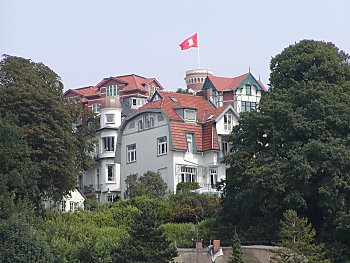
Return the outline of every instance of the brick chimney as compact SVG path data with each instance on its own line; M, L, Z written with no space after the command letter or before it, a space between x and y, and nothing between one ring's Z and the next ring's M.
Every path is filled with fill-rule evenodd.
M213 240L213 254L216 254L220 249L220 240Z
M203 249L203 243L201 242L196 242L196 249Z

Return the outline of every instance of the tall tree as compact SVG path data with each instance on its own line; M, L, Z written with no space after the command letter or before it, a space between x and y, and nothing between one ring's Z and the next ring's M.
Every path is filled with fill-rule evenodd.
M271 60L270 67L271 72L270 79L271 88L285 89L291 87L294 83L302 81L308 81L325 82L333 84L339 83L345 80L350 80L350 76L349 57L344 51L340 51L333 43L310 40L303 40L286 48L279 54Z
M26 142L22 137L21 131L17 129L17 127L14 123L16 117L7 115L4 117L0 117L0 195L5 196L10 196L14 193L17 199L35 199L39 194L37 185L38 181L38 167L31 161L30 156L29 148Z
M257 240L276 239L277 227L283 212L288 209L299 211L302 216L306 216L315 228L320 238L324 240L328 249L338 238L335 231L338 227L337 220L341 214L349 214L350 204L350 153L349 149L350 119L350 95L349 74L349 55L342 63L333 59L335 53L342 57L344 53L339 51L332 45L314 41L302 41L282 51L277 64L272 63L271 81L273 89L261 99L258 112L242 113L239 124L230 135L234 148L226 160L231 166L226 181L225 196L222 201L222 220L237 226L245 232L245 238L253 238ZM294 59L295 50L310 50L302 54L307 57L314 57L316 61L320 51L326 60L319 67L313 66L309 71L304 69L303 59ZM327 64L334 71L335 79L317 78L316 73L325 69ZM300 69L299 75L308 76L313 72L312 79L307 78L299 80L294 77L294 69ZM286 63L293 69L291 74L278 68ZM350 259L349 254L347 259L341 259L335 262L343 262ZM342 247L350 249L349 245L342 243ZM313 49L306 49L311 45Z
M273 252L272 262L281 263L300 263L304 262L315 263L329 263L330 261L324 257L323 245L317 245L313 242L315 242L316 231L312 227L310 223L308 223L306 218L299 218L297 214L294 210L288 210L283 213L283 219L280 224L280 228L279 235L282 241L276 244L282 248Z
M75 187L77 174L82 160L80 145L85 143L77 140L78 135L72 131L72 124L76 121L70 113L70 109L65 105L62 97L63 93L63 85L59 76L49 68L41 63L36 63L27 59L5 55L3 59L0 63L0 115L12 113L17 115L16 125L20 128L24 139L28 144L30 151L30 160L37 165L39 169L39 174L38 187L42 196L48 196L59 199Z
M117 247L113 254L113 262L117 263L121 262L130 263L165 263L172 262L173 258L177 256L177 252L174 246L166 239L164 231L160 226L157 213L153 206L145 203L138 214L137 213L133 221L128 230L129 237L124 240L119 247Z

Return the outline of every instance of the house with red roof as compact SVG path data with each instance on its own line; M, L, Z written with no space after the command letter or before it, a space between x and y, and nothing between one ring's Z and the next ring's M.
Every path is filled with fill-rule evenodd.
M237 77L229 78L231 77L221 77L212 75L208 75L205 80L201 90L199 93L206 97L210 101L216 106L220 107L224 105L232 105L233 107L238 113L243 112L249 112L256 109L256 107L260 101L262 94L268 91L260 80L256 80L252 74L249 72L244 74Z
M64 94L65 97L69 99L75 99L79 101L89 109L97 113L98 113L103 99L108 96L114 96L118 97L128 114L128 109L136 109L145 104L156 90L163 90L163 88L159 82L154 78L148 78L133 74L127 75L103 78L99 83L94 86L88 86L75 89L68 89Z
M80 188L87 198L97 200L101 202L108 201L114 201L120 194L120 165L114 162L115 156L116 144L118 136L118 130L123 118L133 111L146 104L154 93L158 90L163 90L163 88L155 78L147 78L133 74L120 76L105 78L94 86L88 86L80 88L67 90L64 95L67 99L73 99L81 102L83 106L99 115L100 125L96 132L96 136L95 151L91 153L92 157L91 167L80 176L78 184Z
M130 115L125 118L119 129L117 144L116 163L120 163L121 189L122 194L126 189L125 180L128 175L137 173L141 175L148 170L159 172L172 193L176 191L176 185L180 182L198 182L200 186L209 188L214 187L215 183L226 176L226 167L222 162L223 154L229 150L229 145L225 137L231 132L233 126L238 123L238 112L230 105L224 105L220 107L216 107L202 96L183 94L157 90L149 102Z

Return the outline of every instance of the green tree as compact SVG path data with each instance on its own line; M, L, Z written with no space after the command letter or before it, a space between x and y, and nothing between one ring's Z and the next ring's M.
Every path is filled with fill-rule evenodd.
M24 139L28 145L30 150L30 160L39 167L39 179L37 185L41 194L59 199L75 187L77 174L82 166L82 155L87 154L86 149L81 149L82 145L87 146L84 141L78 141L80 135L72 130L72 124L77 122L71 114L71 108L66 105L63 99L63 85L59 76L45 65L41 63L36 63L27 59L5 55L3 59L0 63L0 115L12 113L17 115L17 120L15 124L19 127Z
M144 205L136 215L128 230L129 237L124 240L121 245L117 247L113 253L113 262L120 263L118 262L133 263L166 263L173 261L173 257L177 256L177 252L174 246L167 239L165 235L164 230L160 225L157 212L152 205L145 203Z
M232 242L232 253L229 259L228 263L244 263L245 261L243 257L243 254L241 248L241 243L238 235L236 231L235 229Z
M37 263L41 262L44 263L53 262L53 258L49 247L46 241L31 227L22 219L14 216L6 220L0 219L0 262L9 263L24 263L28 262Z
M138 178L138 174L132 174L128 176L125 181L126 185L125 197L131 198L144 195L153 198L163 198L166 193L167 185L161 176L158 172L148 171Z
M30 156L29 148L20 131L14 123L15 121L15 116L8 116L0 117L0 195L6 195L11 192L15 195L17 199L25 199L23 198L32 199L40 194L37 185L38 175L38 170L36 165L31 161Z
M202 220L208 218L215 217L218 212L220 207L219 202L219 197L215 195L202 195L195 193L188 193L184 192L186 193L173 195L169 197L169 199L171 206L171 213L170 217L172 222L183 223L191 222L195 224L198 220Z
M281 60L272 67L271 80L273 89L260 100L259 111L241 114L240 122L234 129L230 138L234 148L225 161L231 165L227 175L225 192L222 201L222 223L236 225L244 232L244 238L252 240L272 240L276 238L279 220L286 209L294 209L308 218L317 231L318 237L324 241L327 248L336 250L333 245L337 242L342 251L350 249L349 245L344 238L339 239L339 233L335 231L339 226L338 218L343 214L347 214L350 208L350 153L349 149L350 119L350 85L348 79L349 60L334 65L334 52L342 58L343 52L338 51L333 45L312 41L302 41L284 50L278 58ZM302 50L310 45L314 48L302 54L317 58L320 51L327 60L323 62L320 67L334 67L330 71L337 69L333 75L337 78L322 78L318 79L316 75L300 80L293 77L295 73L291 73L290 79L287 71L283 73L278 67L289 61L295 62L288 67L300 70L300 75L310 76L311 71L304 70L303 60L294 58L294 49ZM345 262L350 259L348 254L342 254L343 258L336 262ZM313 65L312 72L324 72ZM335 254L341 255L340 250Z
M176 91L176 93L187 94L193 95L194 93L190 91L187 89L178 88Z
M333 84L339 83L345 80L350 80L349 56L344 52L339 50L333 43L310 40L303 40L286 48L279 54L271 60L270 67L271 72L270 77L270 83L272 88L285 89L291 87L294 83L302 81L308 81L325 82Z
M280 223L280 229L279 236L282 241L276 244L282 248L278 250L273 251L272 262L281 263L300 263L304 262L315 263L325 263L330 262L327 258L326 260L323 249L323 245L317 245L313 242L315 242L316 231L312 227L310 223L308 223L306 218L299 218L297 214L294 210L288 210L283 213L283 219Z

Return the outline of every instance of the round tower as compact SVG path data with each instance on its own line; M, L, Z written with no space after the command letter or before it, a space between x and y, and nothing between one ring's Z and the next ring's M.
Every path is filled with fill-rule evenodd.
M100 127L110 126L111 127L119 127L121 123L121 104L118 98L113 96L109 96L105 97L101 104L100 111L101 115L100 116Z
M193 70L188 70L186 71L186 75L184 79L186 83L187 89L188 90L190 89L196 92L201 91L202 87L207 76L212 75L213 75L213 72L207 69L191 69Z

